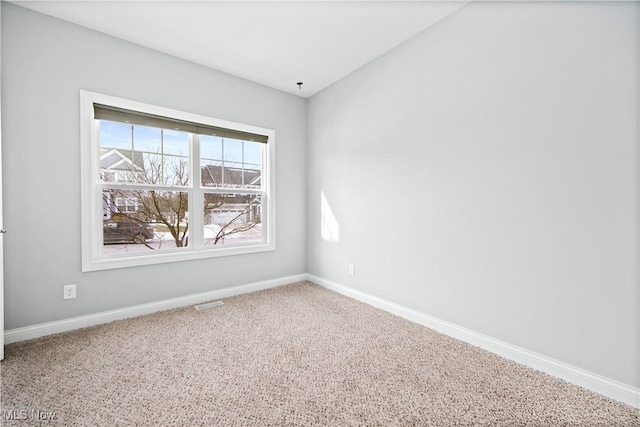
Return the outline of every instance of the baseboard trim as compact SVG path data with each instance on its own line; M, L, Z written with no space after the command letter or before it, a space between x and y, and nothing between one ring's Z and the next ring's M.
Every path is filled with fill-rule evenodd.
M626 403L636 408L640 408L640 389L619 382L528 350L457 325L354 289L311 274L307 274L307 280L324 287L427 327L452 337L489 351L516 362L551 375L613 399Z
M7 344L37 338L56 333L64 332L119 320L204 302L210 300L223 298L266 289L300 281L306 280L306 274L300 274L285 277L226 288L139 305L56 321L19 328L4 331L4 343Z

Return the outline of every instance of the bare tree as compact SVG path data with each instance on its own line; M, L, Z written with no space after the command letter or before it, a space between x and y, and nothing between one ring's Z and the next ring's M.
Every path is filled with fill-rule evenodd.
M261 223L261 216L255 212L261 203L260 199L256 196L252 196L241 211L234 217L221 226L214 239L212 244L217 244L226 237L238 233L243 233L255 227ZM218 207L214 204L205 203L205 212L212 211ZM246 220L238 222L242 217ZM211 207L212 205L217 207Z

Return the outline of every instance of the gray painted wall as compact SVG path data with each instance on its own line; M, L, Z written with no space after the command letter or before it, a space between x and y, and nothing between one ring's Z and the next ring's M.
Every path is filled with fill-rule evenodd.
M308 272L638 388L638 298L638 4L577 2L503 3L471 3L441 22L311 98L308 104ZM323 238L322 224L338 224ZM348 275L349 262L356 264L356 275ZM321 197L326 199L323 219Z
M305 100L40 14L2 2L2 91L5 228L9 230L5 238L5 328L10 329L149 302L301 273L306 271L305 165L306 157ZM80 88L157 105L276 130L276 168L277 250L273 252L81 274L79 96ZM71 283L78 283L78 297L74 300L62 300L62 286Z

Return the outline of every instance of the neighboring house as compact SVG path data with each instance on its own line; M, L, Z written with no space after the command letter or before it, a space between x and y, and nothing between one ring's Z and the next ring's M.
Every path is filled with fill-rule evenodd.
M255 195L232 192L225 194L217 194L211 193L205 194L205 206L221 206L211 209L205 216L205 223L223 225L232 221L240 223L261 223L261 205L254 203L248 207L246 206L255 201ZM246 169L235 167L228 167L221 165L206 165L201 168L201 180L203 187L218 188L222 187L232 189L259 189L261 185L261 171L256 169Z
M100 158L101 179L106 182L132 182L135 175L143 172L144 165L142 152L129 150L107 149L101 149Z
M100 177L102 181L109 182L132 182L137 175L141 175L144 169L143 156L141 152L129 150L105 149L101 149L100 158ZM111 219L116 212L131 213L138 211L138 202L137 198L122 197L111 190L107 190L104 194L103 201L103 220Z
M206 187L250 188L260 189L261 184L261 171L256 169L252 169L233 167L218 165L207 165L202 168L201 172L202 184Z
M261 185L261 171L257 169L246 169L235 167L229 167L221 165L206 165L201 168L201 181L204 188L228 188L230 193L205 193L205 208L207 212L205 218L205 223L221 225L231 222L246 223L261 223L261 204L256 202L254 194L246 194L238 193L238 189L259 189ZM133 150L101 149L100 162L101 179L106 182L144 182L144 156L142 152ZM130 215L140 212L140 202L137 197L125 197L120 190L105 190L103 201L103 219L107 220L117 217L119 213ZM140 218L140 220L149 221L149 218Z

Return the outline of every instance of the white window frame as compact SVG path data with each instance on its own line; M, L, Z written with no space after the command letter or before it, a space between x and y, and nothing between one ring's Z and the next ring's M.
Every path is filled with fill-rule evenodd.
M274 130L219 119L84 90L80 90L81 154L81 221L82 243L82 272L149 265L171 262L255 253L275 250L275 158L275 134ZM103 225L103 211L102 190L100 186L100 163L99 126L94 117L94 103L190 122L249 133L267 136L268 140L263 161L262 217L263 241L254 243L232 246L204 246L202 236L195 232L190 235L189 247L173 251L167 250L155 253L146 252L131 254L124 257L101 257ZM189 212L203 212L203 194L212 190L201 185L199 165L199 145L190 142L191 175L191 186L184 191L189 191ZM190 230L200 230L204 225L204 215L189 215ZM230 192L251 193L257 191L238 189L220 189L215 192Z

